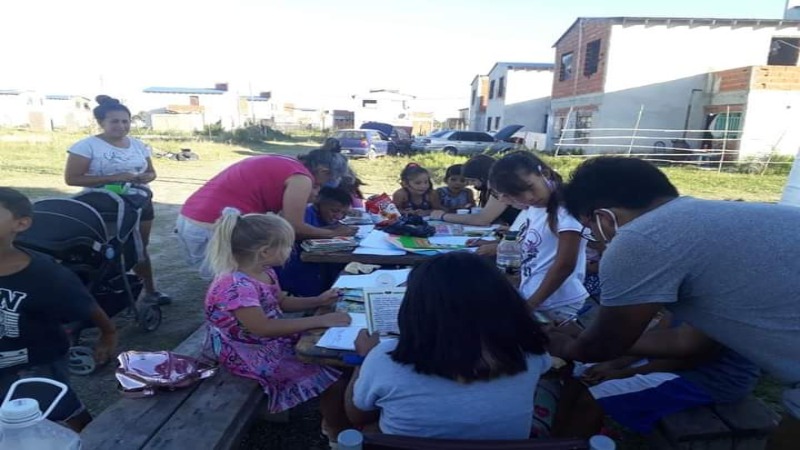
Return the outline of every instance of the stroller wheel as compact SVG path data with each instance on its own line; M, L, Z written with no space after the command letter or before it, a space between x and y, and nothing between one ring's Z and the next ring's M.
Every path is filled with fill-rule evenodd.
M82 346L75 346L69 348L68 352L69 368L70 373L75 375L82 376L88 375L94 372L96 366L93 355L93 350L90 348Z
M138 325L143 331L150 332L155 331L160 326L162 319L162 315L160 307L157 305L145 305L139 309L137 317Z

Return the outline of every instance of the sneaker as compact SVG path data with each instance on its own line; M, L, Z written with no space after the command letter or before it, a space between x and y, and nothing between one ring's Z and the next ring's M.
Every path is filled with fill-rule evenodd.
M168 305L172 303L172 299L167 295L158 291L151 294L146 294L142 301L149 303L154 303L158 305Z

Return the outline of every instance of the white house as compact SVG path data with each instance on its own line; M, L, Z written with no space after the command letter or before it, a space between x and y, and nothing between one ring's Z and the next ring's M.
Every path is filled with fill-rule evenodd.
M94 120L92 112L93 104L92 100L86 97L74 95L57 95L51 94L44 97L44 108L47 116L49 117L52 128L59 129L76 130L92 126Z
M550 63L497 62L488 73L488 99L485 116L485 124L478 129L485 131L496 131L507 125L516 124L525 126L526 130L534 132L543 132L546 127L550 104L550 94L552 89L554 65Z
M586 153L625 151L631 146L631 132L608 129L643 129L632 146L636 153L657 151L661 147L674 145L672 139L688 139L690 147L699 148L705 133L662 132L657 130L703 130L710 126L726 125L740 133L742 146L740 156L755 152L757 147L746 144L749 123L763 125L767 120L783 122L788 110L759 106L782 95L766 93L775 89L752 89L750 84L739 86L748 92L746 101L730 86L720 92L720 73L732 69L743 69L754 66L797 66L800 43L800 22L787 20L687 18L617 17L613 18L578 18L556 43L556 70L552 91L552 120L551 135L557 143L582 149ZM794 154L797 149L785 141L778 151ZM562 137L562 128L574 130ZM708 120L716 115L720 116L716 121Z
M44 96L34 91L26 90L0 90L0 126L5 127L25 127L39 131L50 131L50 123L45 112L44 100Z
M399 126L413 126L412 116L415 96L402 93L396 90L378 89L380 90L370 90L367 94L352 95L353 102L354 122L355 127L360 127L363 123L373 121L381 122Z
M473 79L471 85L471 92L469 110L468 129L474 131L486 131L486 111L488 103L488 93L489 83L487 75L476 75Z
M245 119L247 107L243 105L240 97L230 90L228 83L217 83L214 88L158 87L150 87L143 90L144 94L141 99L143 108L153 114L191 114L199 116L180 122L204 125L211 125L219 122L223 128L228 129L236 128L242 125Z

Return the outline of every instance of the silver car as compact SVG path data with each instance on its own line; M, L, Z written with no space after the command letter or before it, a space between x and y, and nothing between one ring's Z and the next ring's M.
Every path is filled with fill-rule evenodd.
M486 151L499 141L503 141L506 139L505 134L511 135L522 127L517 125L506 127L493 136L485 132L467 131L449 131L438 135L432 135L428 137L417 140L412 146L412 150L426 152L442 152L454 155L472 155L482 153Z

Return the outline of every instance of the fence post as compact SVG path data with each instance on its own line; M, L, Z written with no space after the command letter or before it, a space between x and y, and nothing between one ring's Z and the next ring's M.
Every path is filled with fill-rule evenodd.
M627 154L630 158L632 150L638 131L643 112L644 105L642 103L640 107L635 125L628 150Z
M570 107L566 116L564 125L560 131L560 136L554 152L554 157L557 157L561 146L563 142L564 134L564 128L569 129L569 121L574 107Z
M726 106L726 115L725 128L723 136L722 152L720 158L718 169L718 173L721 173L723 167L726 150L730 120L730 106Z

